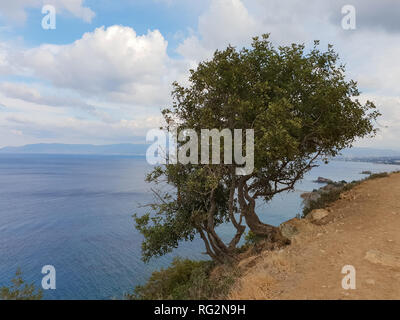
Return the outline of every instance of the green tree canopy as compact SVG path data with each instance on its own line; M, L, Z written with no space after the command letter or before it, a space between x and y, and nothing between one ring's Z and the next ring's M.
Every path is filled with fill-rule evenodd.
M179 130L191 128L200 134L200 129L254 129L254 169L249 175L237 176L234 170L241 166L237 164L169 164L155 168L148 178L148 182L156 182L162 179L174 189L173 193L158 194L159 201L152 203L153 213L136 219L137 227L145 236L143 247L146 258L168 252L177 246L180 240L191 240L198 233L205 242L208 254L215 259L233 256L234 249L244 230L243 220L254 234L264 236L274 242L287 243L278 228L261 222L256 211L256 199L270 201L276 194L293 189L295 185L319 160L335 156L344 148L351 147L355 140L375 134L374 121L380 114L370 100L363 104L356 97L360 95L355 81L346 79L344 65L340 64L338 56L330 44L327 51L321 51L317 40L312 50L307 51L304 45L293 45L274 48L268 39L268 35L254 38L251 48L237 49L231 46L222 51L216 51L212 59L199 64L196 70L190 70L190 85L186 87L174 82L173 106L162 111L167 124L174 123ZM225 245L215 232L215 227L221 223L230 221L238 231L229 244ZM243 151L246 140L243 136Z

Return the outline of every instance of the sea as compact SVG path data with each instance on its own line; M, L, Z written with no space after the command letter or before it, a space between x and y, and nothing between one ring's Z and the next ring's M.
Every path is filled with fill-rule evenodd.
M141 248L142 236L134 227L133 213L140 215L148 211L147 204L153 201L151 186L144 181L145 175L153 169L142 156L131 156L1 154L0 159L0 287L9 285L18 267L22 272L23 279L40 287L43 278L42 267L48 265L54 266L56 273L56 289L44 290L44 299L122 299L126 293L131 293L135 286L144 284L153 271L168 267L175 256L193 259L205 259L203 243L199 238L189 242L183 242L171 253L159 258L155 258L146 264L141 259ZM351 181L365 178L361 171L388 172L400 170L400 166L366 162L331 161L327 164L321 163L311 170L292 192L277 195L270 203L257 202L257 211L262 220L270 224L277 225L302 213L303 204L300 195L322 186L314 182L319 176L337 181ZM217 228L223 239L228 239L233 229L228 225Z

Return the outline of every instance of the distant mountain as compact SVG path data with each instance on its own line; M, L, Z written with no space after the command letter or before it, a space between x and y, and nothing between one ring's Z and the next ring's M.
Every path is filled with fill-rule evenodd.
M120 144L102 145L80 144L32 144L19 147L5 147L0 149L0 154L67 154L98 155L145 155L149 145L143 144ZM400 157L400 151L385 149L363 148L355 148L357 147L343 150L337 158L346 159L374 158L383 157Z
M0 149L0 154L49 154L70 154L93 155L145 155L148 145L144 144L123 144L101 145L79 144L31 144L19 147L5 147Z

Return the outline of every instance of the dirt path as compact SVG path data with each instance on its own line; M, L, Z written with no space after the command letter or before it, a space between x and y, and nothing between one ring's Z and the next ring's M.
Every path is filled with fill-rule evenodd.
M241 262L240 266L245 270L245 274L233 288L230 295L230 299L400 299L400 174L393 174L388 177L366 181L343 195L341 199L328 207L329 215L320 221L321 225L317 225L306 220L293 219L288 223L295 226L300 231L292 240L292 245L279 251L272 252L266 251L255 257L251 257ZM353 265L356 272L356 290L343 290L341 281L346 275L341 273L345 265Z

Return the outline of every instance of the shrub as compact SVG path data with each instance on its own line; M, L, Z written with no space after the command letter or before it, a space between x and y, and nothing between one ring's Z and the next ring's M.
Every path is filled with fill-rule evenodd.
M368 180L374 179L381 178L389 176L390 175L386 172L382 172L382 173L371 174L367 179Z
M12 285L9 287L0 287L0 300L38 300L42 299L43 294L42 290L38 289L36 290L34 284L26 284L22 277L22 273L19 268L16 272L15 278L11 279Z
M175 258L169 268L154 272L146 284L142 286L137 286L132 294L127 294L125 298L133 300L190 300L217 299L227 294L230 287L235 281L234 273L229 266L224 266L224 272L221 272L219 276L211 276L211 272L216 265L210 261L194 261L187 259Z
M248 247L248 246L253 245L260 241L264 239L266 239L266 237L264 236L257 235L250 230L245 237L245 243L244 245Z
M307 206L304 207L303 212L303 218L307 216L311 212L316 209L322 209L327 207L327 205L336 201L340 198L340 194L344 192L352 189L364 181L387 177L390 175L386 172L372 174L364 179L347 183L343 181L339 183L333 183L334 187L330 191L319 192L320 196L317 200L313 200L309 202Z

